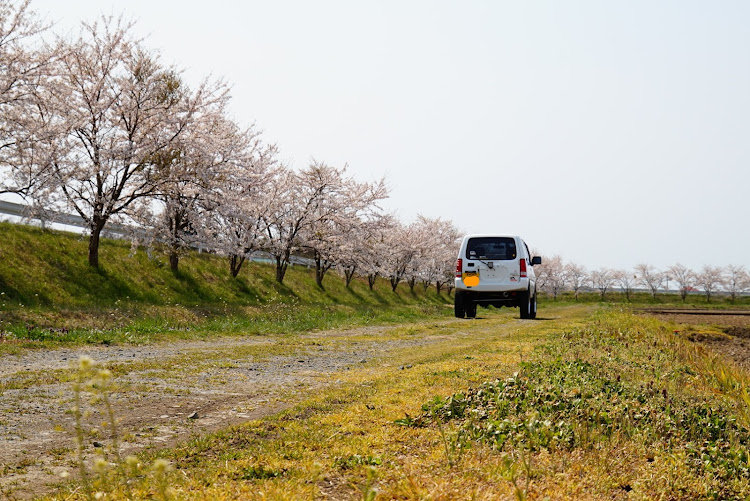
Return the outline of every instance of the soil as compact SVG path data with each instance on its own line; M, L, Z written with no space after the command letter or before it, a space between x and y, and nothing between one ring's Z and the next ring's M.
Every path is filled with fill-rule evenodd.
M299 401L313 389L339 383L336 374L344 370L383 366L385 353L438 341L440 336L420 336L409 339L383 341L376 336L395 327L366 327L362 328L303 334L289 342L289 337L224 338L199 342L176 342L162 345L92 347L38 351L0 357L0 380L6 389L0 392L0 498L27 499L47 492L67 474L75 475L76 463L73 416L70 410L73 396L72 383L44 382L61 380L49 374L72 374L80 356L87 355L103 367L117 367L115 381L122 390L110 396L116 413L123 456L151 447L165 447L197 435L277 413ZM86 439L87 454L111 440L102 431L101 438L93 436Z
M684 332L691 341L701 343L710 349L733 361L737 365L750 371L750 312L746 311L694 310L683 311L679 310L654 310L646 312L664 320L672 322L684 327Z

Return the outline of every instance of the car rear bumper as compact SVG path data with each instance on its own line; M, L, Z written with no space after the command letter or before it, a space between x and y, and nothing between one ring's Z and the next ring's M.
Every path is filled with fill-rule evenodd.
M498 285L495 284L491 285L480 283L479 285L472 287L467 287L461 278L455 278L455 289L475 293L488 293L521 291L525 291L529 289L529 278L521 278L518 282L510 284Z
M522 295L526 293L526 290L500 291L482 291L459 289L460 293L464 296L465 299L475 303L483 303L499 305L517 305L522 299Z

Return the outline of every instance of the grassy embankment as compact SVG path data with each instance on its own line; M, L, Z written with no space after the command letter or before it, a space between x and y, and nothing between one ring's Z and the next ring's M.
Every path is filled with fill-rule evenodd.
M101 450L102 458L90 472L88 489L63 487L54 499L117 498L238 499L303 499L327 496L338 499L597 499L744 499L750 496L750 462L748 458L748 374L676 333L673 325L633 315L619 306L543 304L538 321L518 321L517 310L480 311L480 320L443 323L429 322L392 328L381 340L426 336L443 338L417 349L395 350L377 363L339 373L339 385L320 391L291 410L272 417L193 439L179 446L116 461L109 440ZM443 298L428 294L413 297L404 286L396 296L383 284L374 295L360 282L349 292L331 275L325 292L317 291L308 270L291 270L286 286L276 286L269 266L253 265L236 282L225 275L225 262L214 256L198 255L185 258L183 272L172 276L163 259L150 260L142 251L130 257L128 245L110 241L102 252L103 271L95 272L85 267L85 243L74 237L2 226L0 287L7 297L2 311L6 345L20 344L23 338L42 338L31 344L142 341L244 332L285 332L353 323L417 320L427 314L450 315Z
M325 279L323 292L316 286L312 271L300 266L290 267L283 285L276 283L272 264L246 262L237 279L231 277L226 259L208 254L191 253L183 257L178 274L171 273L165 256L140 249L133 252L127 242L107 240L102 242L99 271L91 268L86 263L87 240L71 234L0 223L0 334L0 353L26 347L84 343L143 343L166 339L200 337L214 335L279 333L353 325L412 321L429 316L450 315L448 294L437 295L432 287L425 291L419 284L413 293L402 283L395 294L385 280L379 279L373 292L369 290L365 280L355 279L348 290L342 278L331 271Z
M538 321L519 321L513 310L491 311L476 320L399 327L384 335L383 341L406 336L440 336L445 339L414 350L394 351L377 365L340 373L340 385L317 393L293 409L272 417L196 438L175 448L147 453L119 469L105 466L89 485L91 493L103 492L107 499L165 497L184 499L393 499L746 499L750 492L750 462L748 458L748 374L674 332L674 326L612 307L552 306L542 311ZM66 488L51 499L84 499L84 491Z

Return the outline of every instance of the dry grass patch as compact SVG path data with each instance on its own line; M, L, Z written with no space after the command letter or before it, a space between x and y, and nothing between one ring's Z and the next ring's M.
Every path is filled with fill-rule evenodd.
M442 438L435 430L406 428L393 422L406 413L418 412L423 402L435 394L448 394L484 380L498 373L510 373L556 323L570 323L566 318L551 322L522 322L514 318L516 311L501 311L481 320L432 325L446 339L424 346L394 343L394 348L378 361L337 374L339 384L312 397L303 404L272 419L254 422L216 434L197 438L174 450L161 452L142 460L145 464L158 457L168 459L180 473L172 472L173 494L178 499L299 499L325 495L332 499L371 498L376 492L380 498L420 492L432 492L447 499L476 482L475 476L449 466ZM398 330L383 336L383 343L420 335ZM487 480L485 485L476 487L478 492L499 492L494 480ZM578 312L561 309L561 316L574 318ZM481 471L484 466L467 464L469 473ZM106 493L109 498L118 498L117 489ZM143 490L137 496L149 497L151 491ZM504 481L501 491L506 492L510 484Z
M433 325L442 341L424 346L397 345L377 363L338 373L339 385L320 392L294 408L279 415L192 440L175 449L144 456L144 462L166 458L175 468L170 481L175 499L558 499L745 499L750 493L747 374L673 332L669 324L616 311L595 312L577 307L544 312L554 320L531 322L514 319L511 312L492 313L482 320ZM412 329L394 329L382 342L417 336ZM136 490L136 498L152 496L155 490ZM107 498L118 498L117 488Z

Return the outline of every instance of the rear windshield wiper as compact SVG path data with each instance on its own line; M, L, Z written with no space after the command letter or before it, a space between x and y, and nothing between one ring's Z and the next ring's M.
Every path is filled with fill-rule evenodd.
M484 260L483 261L482 257L476 259L480 262L484 264L490 269L494 269L494 262L492 261L487 260L487 258L483 256Z

